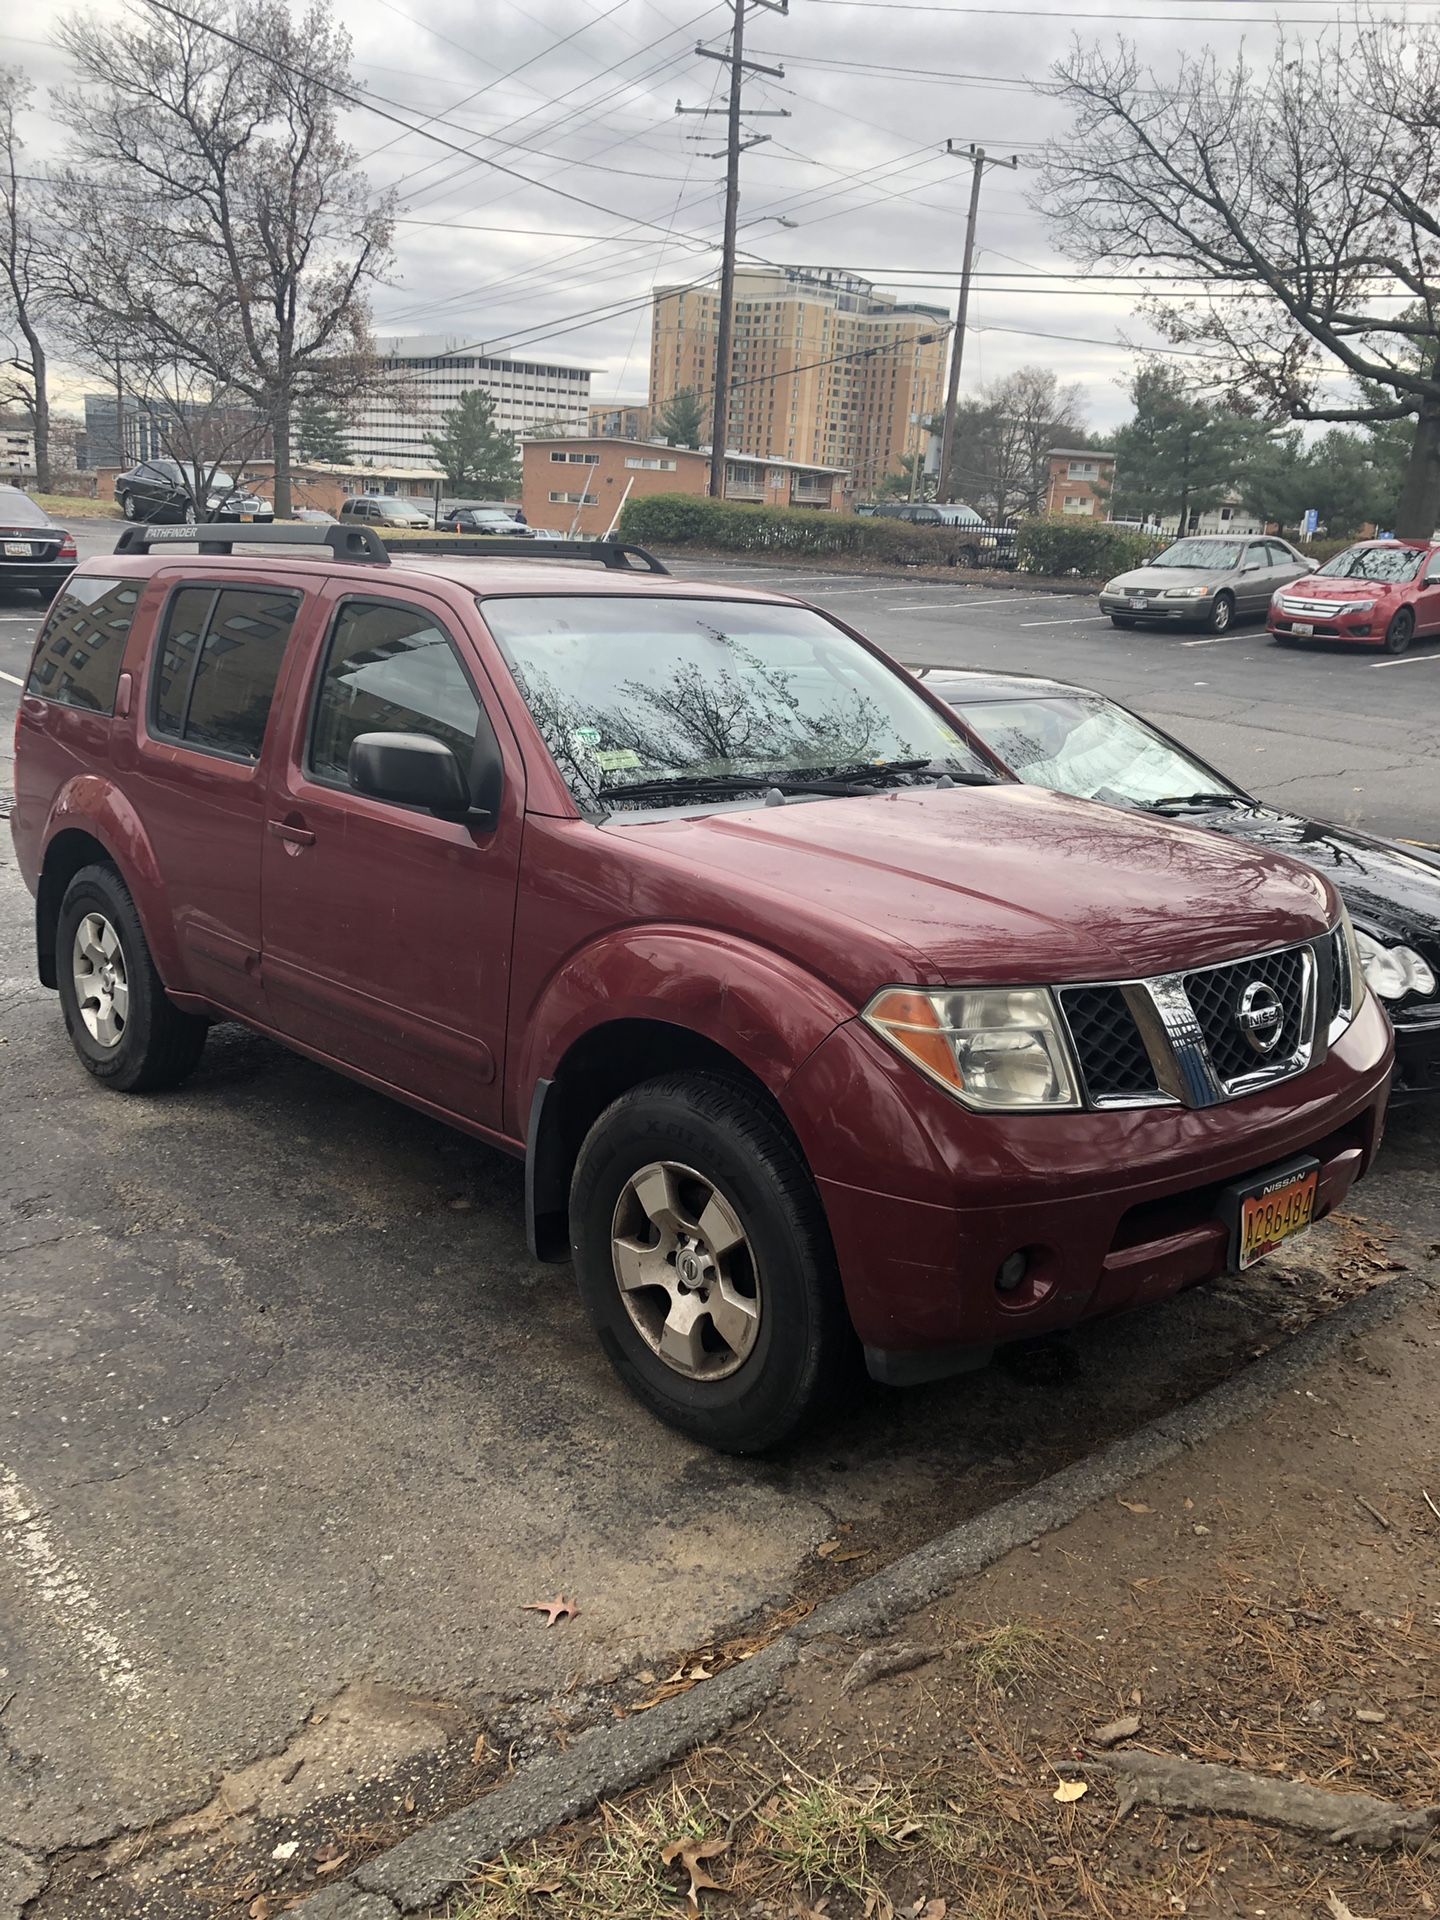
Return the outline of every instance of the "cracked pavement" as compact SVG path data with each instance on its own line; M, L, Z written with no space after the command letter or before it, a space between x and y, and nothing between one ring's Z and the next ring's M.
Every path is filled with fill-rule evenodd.
M72 1058L53 997L33 983L29 901L0 836L0 1543L0 1918L18 1911L40 1857L204 1805L221 1775L288 1746L316 1709L359 1684L462 1705L472 1722L518 1700L541 1703L659 1663L816 1588L815 1547L842 1524L868 1557L829 1582L873 1567L1195 1393L1240 1363L1291 1299L1264 1272L1081 1335L1061 1376L1001 1369L903 1396L873 1392L841 1422L780 1462L748 1463L709 1456L652 1423L618 1387L590 1339L567 1270L534 1265L525 1251L516 1165L234 1027L217 1031L192 1085L172 1095L129 1101L93 1084ZM1091 633L1082 623L1027 631L1018 603L966 614L888 611L902 586L831 602L905 659L1059 673L1125 696L1257 788L1389 831L1440 839L1432 763L1440 656L1392 674L1332 656L1271 655L1255 637L1182 654L1176 635ZM1424 1195L1440 1133L1434 1118L1401 1117L1359 1211L1436 1238L1435 1202ZM0 670L21 672L35 613L18 598L0 609ZM521 1604L558 1591L579 1597L581 1618L551 1632ZM0 788L6 787L15 688L0 681Z

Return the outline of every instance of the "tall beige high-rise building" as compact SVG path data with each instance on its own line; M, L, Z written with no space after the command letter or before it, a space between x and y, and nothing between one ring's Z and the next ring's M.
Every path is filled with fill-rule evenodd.
M844 271L740 267L737 271L732 386L727 437L730 450L847 468L855 494L863 498L910 453L924 450L928 437L922 423L943 407L949 315L941 308L903 301ZM718 287L656 289L653 315L650 400L656 414L679 391L692 388L708 406L713 385L719 304Z

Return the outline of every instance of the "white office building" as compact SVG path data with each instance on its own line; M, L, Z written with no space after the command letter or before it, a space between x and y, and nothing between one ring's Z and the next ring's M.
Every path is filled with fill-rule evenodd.
M364 404L347 428L350 453L357 461L379 465L436 466L428 438L442 429L444 415L478 387L494 398L496 426L517 436L542 425L583 434L588 428L591 370L570 365L481 352L463 335L416 335L381 338L375 342L394 390Z

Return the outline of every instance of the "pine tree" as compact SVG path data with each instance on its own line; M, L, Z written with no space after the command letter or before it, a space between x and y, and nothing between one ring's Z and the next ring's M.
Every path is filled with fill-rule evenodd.
M494 398L482 389L474 389L444 415L442 431L429 437L430 448L444 470L447 487L458 494L471 491L502 496L517 485L519 477L519 447L515 436L494 426Z
M305 401L297 410L294 431L295 449L300 459L341 466L349 465L352 458L343 424L337 412L317 402Z
M668 445L696 449L700 447L706 424L705 413L698 395L692 388L678 390L665 405L657 421L657 429Z

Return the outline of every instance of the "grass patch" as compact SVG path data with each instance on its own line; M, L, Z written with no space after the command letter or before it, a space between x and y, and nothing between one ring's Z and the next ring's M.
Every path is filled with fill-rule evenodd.
M1038 1675L1051 1663L1052 1656L1045 1636L1035 1629L1021 1624L1006 1624L994 1628L964 1645L959 1651L960 1661L972 1671L979 1685L1001 1690Z
M67 517L120 518L119 510L112 502L81 495L31 492L29 496L45 511L61 522Z

